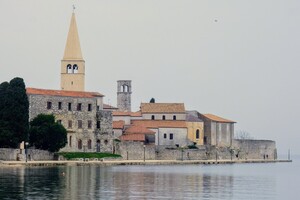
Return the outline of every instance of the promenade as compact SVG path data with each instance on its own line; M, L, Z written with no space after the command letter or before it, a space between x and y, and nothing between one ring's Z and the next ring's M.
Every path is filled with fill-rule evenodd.
M224 164L247 163L271 163L288 162L292 162L292 160L267 160L259 159L237 160L182 160L144 160L104 160L85 160L72 160L56 161L52 160L46 161L26 161L28 162L22 161L0 161L0 167L19 166L70 166L95 165L103 166L122 165L167 165L198 164L202 165L219 164Z

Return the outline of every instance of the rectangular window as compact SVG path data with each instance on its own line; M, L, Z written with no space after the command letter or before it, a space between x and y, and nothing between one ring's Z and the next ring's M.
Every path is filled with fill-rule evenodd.
M62 120L57 120L57 123L62 124Z
M52 102L47 102L47 109L51 109L52 107Z
M91 129L92 127L92 121L90 120L88 120L88 129Z
M68 123L68 128L72 128L72 120L69 120Z
M68 103L68 110L71 111L72 111L72 103Z
M92 104L88 104L88 111L92 111Z
M101 110L100 109L100 106L97 106L97 111Z
M78 120L78 128L81 129L82 129L82 120Z
M173 133L170 133L169 138L170 136L170 140L173 140Z
M101 128L100 127L100 121L97 121L97 129Z
M167 137L167 134L165 132L164 134L164 139L168 138Z
M81 111L82 109L82 105L83 104L79 103L77 105L77 111Z
M58 102L58 109L61 110L62 108L62 102Z

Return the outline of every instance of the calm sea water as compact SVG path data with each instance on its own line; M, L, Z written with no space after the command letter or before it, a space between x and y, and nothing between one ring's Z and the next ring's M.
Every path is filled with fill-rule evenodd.
M298 197L300 182L300 162L296 160L292 163L249 164L207 165L139 166L114 166L108 167L86 166L50 167L0 167L0 199L70 199L74 200L79 199L211 199L232 199L236 200L249 199L299 199Z

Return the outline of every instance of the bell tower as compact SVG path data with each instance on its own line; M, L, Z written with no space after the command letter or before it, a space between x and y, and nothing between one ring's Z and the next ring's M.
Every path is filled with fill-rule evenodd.
M117 83L118 86L117 91L117 106L120 111L131 111L131 92L132 94L131 87L131 80L118 80Z
M61 90L76 91L84 91L85 89L85 61L83 60L77 28L75 14L73 11L72 15L69 30L63 58L61 61Z

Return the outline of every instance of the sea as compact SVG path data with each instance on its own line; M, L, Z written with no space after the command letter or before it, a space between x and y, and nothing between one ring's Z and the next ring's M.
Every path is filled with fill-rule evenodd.
M115 199L193 199L214 200L218 199L227 200L250 200L299 199L300 185L300 156L291 162L275 163L238 164L184 165L141 165L119 166L97 166L93 165L79 166L35 167L16 166L4 167L0 167L0 199L68 199L72 200Z

